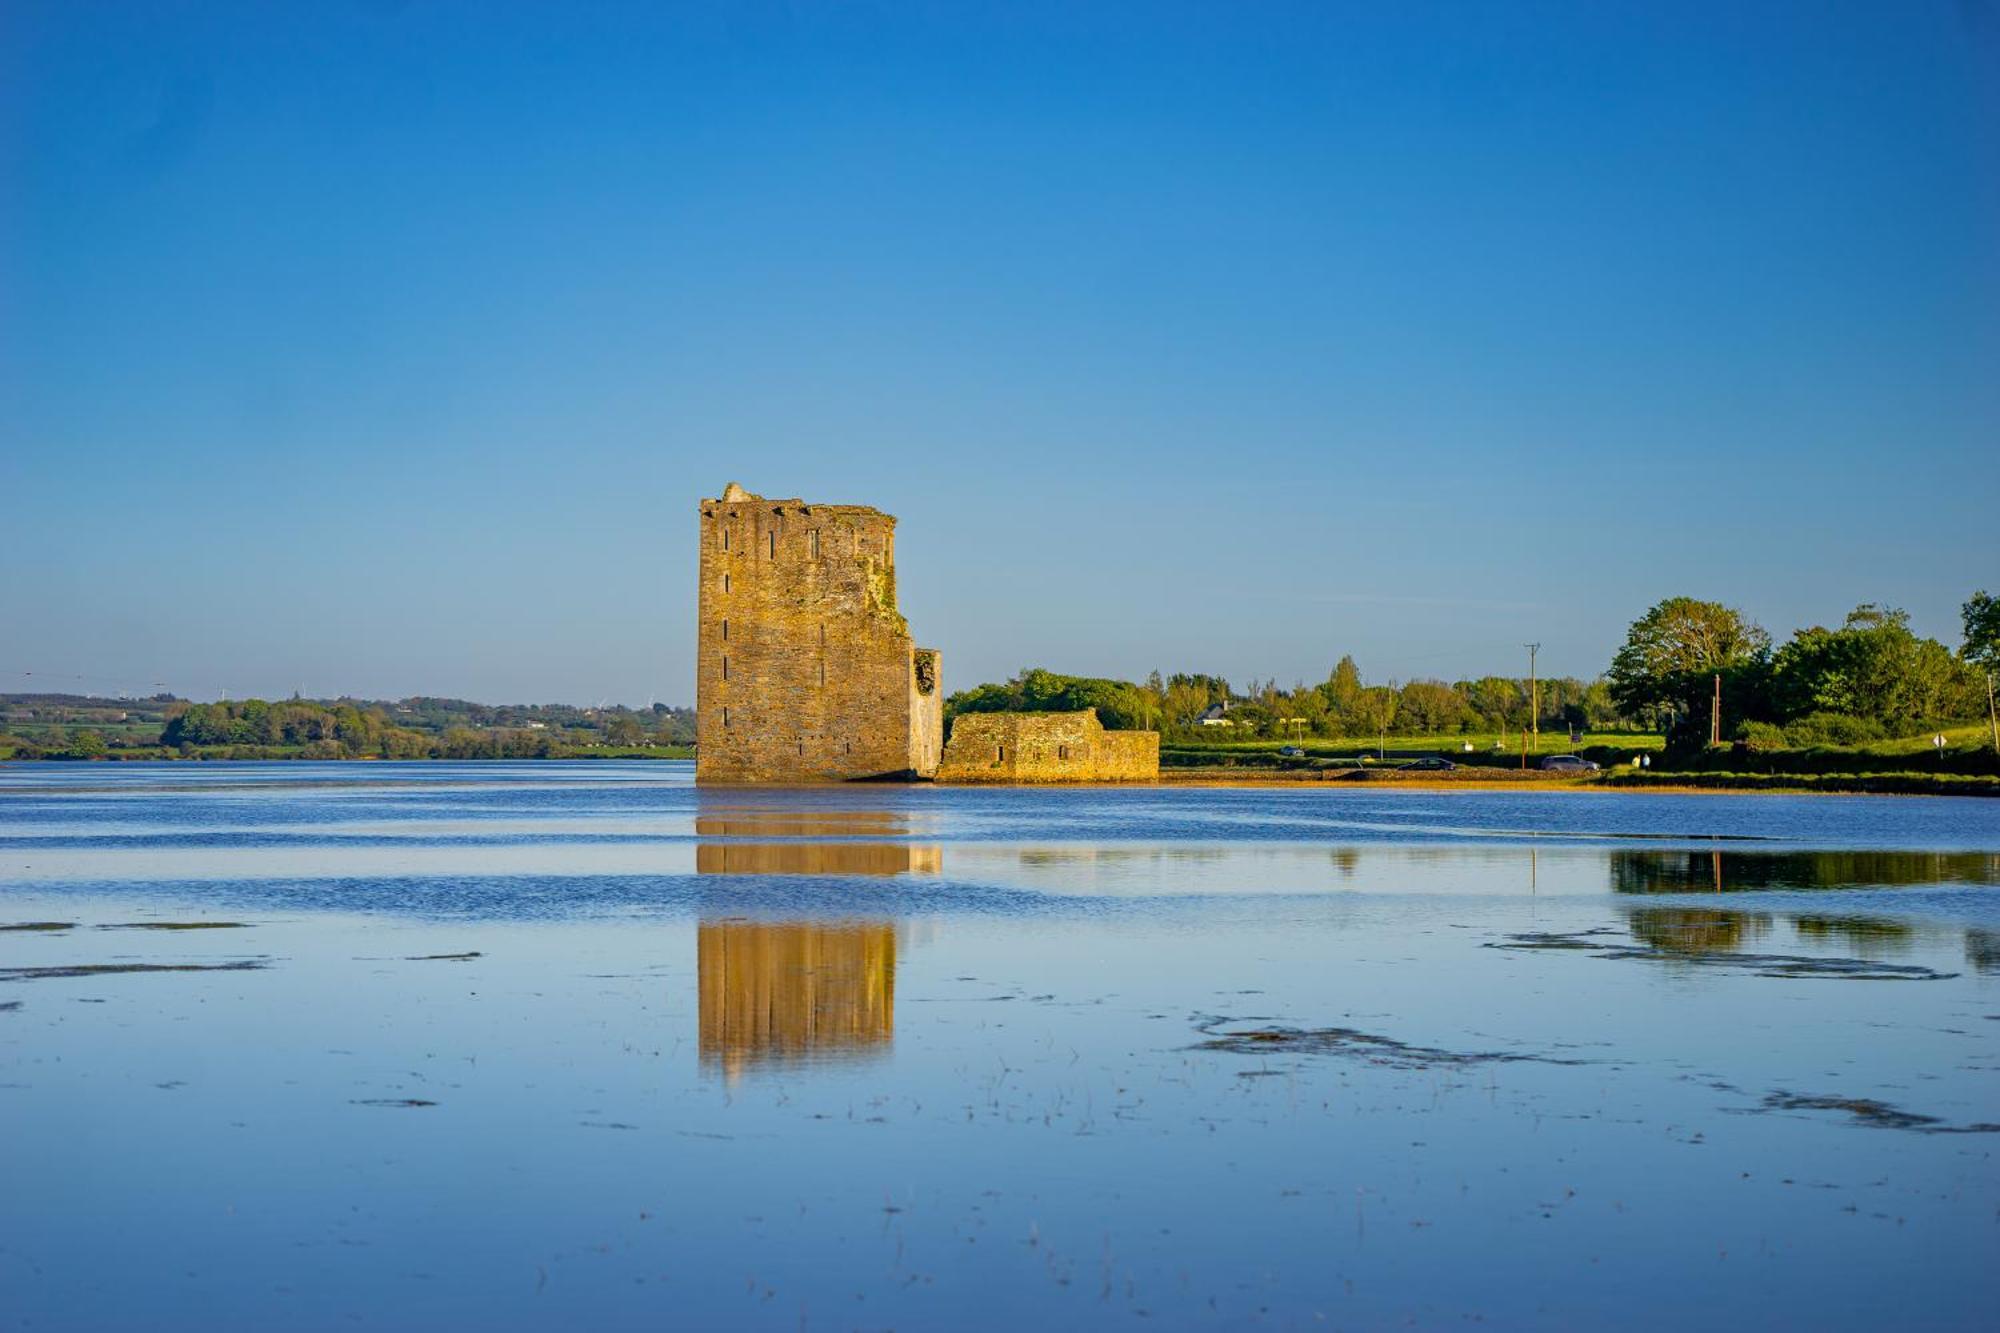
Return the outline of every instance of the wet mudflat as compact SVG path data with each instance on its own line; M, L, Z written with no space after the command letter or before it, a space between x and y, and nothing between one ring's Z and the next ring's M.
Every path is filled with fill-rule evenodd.
M695 792L682 765L20 766L0 770L0 1121L9 1132L0 1214L0 1327L988 1328L1510 1326L1990 1326L2000 1217L2000 802L1810 797L1252 790Z

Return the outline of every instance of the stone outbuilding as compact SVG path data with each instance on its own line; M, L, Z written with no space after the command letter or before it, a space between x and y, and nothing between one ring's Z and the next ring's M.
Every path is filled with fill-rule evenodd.
M1098 720L1094 707L1078 711L1045 713L982 712L957 715L936 774L938 782L1007 784L1149 782L1158 780L1160 739L1158 732L1106 730Z

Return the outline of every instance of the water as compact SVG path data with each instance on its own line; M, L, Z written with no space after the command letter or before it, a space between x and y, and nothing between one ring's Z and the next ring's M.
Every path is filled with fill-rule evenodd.
M22 1327L960 1328L1514 1326L1989 1326L2000 1242L2000 802L1823 797L1175 789L695 791L680 764L20 765L0 770L0 926L0 970L0 1324Z

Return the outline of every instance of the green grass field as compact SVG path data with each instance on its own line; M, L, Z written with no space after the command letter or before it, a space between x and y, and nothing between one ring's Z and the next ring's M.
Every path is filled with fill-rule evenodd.
M1281 739L1213 740L1206 736L1162 741L1163 750L1236 754L1275 754L1281 747L1296 744L1312 757L1347 757L1378 752L1378 738L1349 737L1334 739L1308 737L1295 742ZM1463 757L1468 743L1473 747L1472 756L1491 755L1502 742L1497 733L1391 734L1379 744L1390 756L1413 757L1433 755ZM1556 731L1530 737L1527 749L1530 756L1568 753L1585 748L1604 748L1631 752L1658 751L1664 743L1659 734L1620 732L1586 732L1574 743L1565 732ZM1507 733L1501 753L1518 756L1523 746L1520 733Z

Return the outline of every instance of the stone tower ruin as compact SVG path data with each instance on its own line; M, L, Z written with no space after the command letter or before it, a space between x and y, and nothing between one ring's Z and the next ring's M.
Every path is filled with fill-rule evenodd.
M696 778L701 783L806 783L868 779L930 779L937 771L942 739L942 693L937 650L915 647L895 599L894 518L870 507L759 498L732 482L719 498L700 501Z

